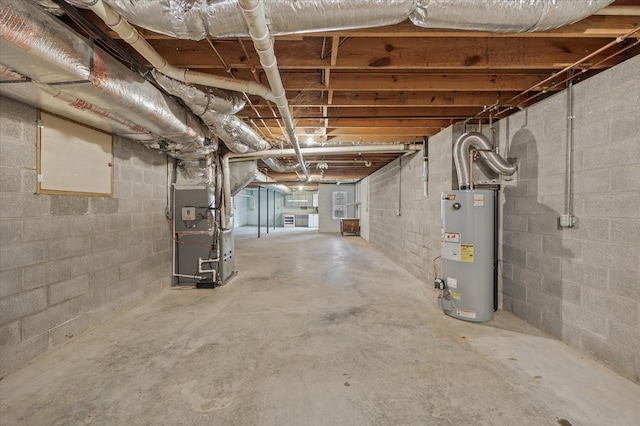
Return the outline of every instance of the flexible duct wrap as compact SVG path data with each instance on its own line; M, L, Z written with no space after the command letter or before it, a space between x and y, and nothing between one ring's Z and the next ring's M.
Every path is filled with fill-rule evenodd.
M610 4L614 0L340 0L272 0L263 2L271 35L365 28L397 24L408 18L417 26L432 28L444 28L502 32L541 31L562 26L582 19ZM130 22L153 31L182 39L203 40L206 36L221 37L249 36L249 32L237 0L103 0ZM80 0L67 0L72 4L86 8Z
M1 0L2 12L0 19L0 63L39 84L48 86L48 95L55 96L51 85L55 84L55 91L60 99L73 97L75 103L67 106L77 110L79 105L85 106L93 115L105 110L104 119L116 117L120 124L127 122L135 123L128 133L152 133L154 137L144 137L139 140L159 140L150 145L176 157L193 158L214 151L217 147L208 129L201 120L161 92L143 78L133 73L118 61L76 34L70 29L29 1L23 0ZM29 103L39 103L39 96L35 96ZM33 85L32 89L45 87Z
M563 26L572 23L589 16L613 2L613 0L417 0L415 9L410 18L413 23L418 26L432 28L444 28L498 32L513 32L542 31Z
M134 2L130 0L104 0L130 22L156 32L183 39L202 40L208 35L216 37L226 37L247 36L249 32L237 0L139 0ZM324 31L352 28L364 28L396 24L408 18L413 8L414 0L306 0L302 1L282 0L270 0L264 2L265 11L268 18L271 35ZM80 7L85 7L80 0L69 2Z
M225 144L230 150L236 153L263 151L270 149L271 145L263 139L248 125L235 115L221 113L212 108L208 99L210 95L197 88L166 76L156 70L152 70L153 75L159 85L169 93L182 99L186 105L195 113L200 116L203 121ZM301 169L300 164L288 164L281 160L272 158L267 158L262 161L270 168L278 172L294 172Z

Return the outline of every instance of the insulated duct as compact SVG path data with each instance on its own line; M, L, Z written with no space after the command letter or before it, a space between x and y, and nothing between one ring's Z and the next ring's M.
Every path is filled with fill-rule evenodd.
M212 139L209 130L197 117L163 94L150 83L107 54L84 39L34 4L25 0L0 0L3 13L0 17L0 63L5 67L28 78L28 83L12 82L0 84L0 93L39 107L53 106L50 111L88 123L103 122L98 127L128 137L144 141L147 145L179 158L201 157L217 149L217 144Z
M472 30L495 32L524 32L543 31L563 26L585 18L612 3L614 0L417 0L415 9L410 18L415 25L430 28L442 28Z
M252 128L236 116L216 111L216 105L220 104L221 108L227 110L234 110L228 106L238 107L237 101L233 99L231 93L225 97L220 95L212 97L211 93L206 93L199 89L168 77L154 69L152 72L158 84L169 93L182 99L187 107L197 114L224 143L233 153L244 153L267 150L271 148L270 144L259 136ZM262 161L271 169L278 172L295 172L301 170L301 164L289 164L274 158L266 158Z
M470 151L472 147L478 148L481 157L485 160L487 164L492 170L500 175L512 175L517 169L516 165L509 162L493 151L493 146L486 136L480 133L474 132L467 132L460 136L454 144L453 152L454 160L458 181L459 189L469 189L473 183L470 178L471 172Z
M269 21L270 33L274 35L365 28L397 24L408 18L417 26L432 28L442 28L505 32L541 31L562 26L587 17L613 2L613 0L340 0L272 0L265 2L264 9ZM249 29L242 16L238 0L103 0L130 22L150 30L182 39L202 40L209 35L215 37L226 37L249 36ZM66 0L72 4L85 7L80 0Z
M242 15L238 0L103 0L128 21L156 32L182 39L202 40L208 35L221 38L228 37L249 36L249 28ZM374 27L395 24L407 19L413 8L414 0L284 0L270 0L265 2L265 13L269 18L269 28L272 35ZM81 0L66 0L70 3L82 7L86 7Z

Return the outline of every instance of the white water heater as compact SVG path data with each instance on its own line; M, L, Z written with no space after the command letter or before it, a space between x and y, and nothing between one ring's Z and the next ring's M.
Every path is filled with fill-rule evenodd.
M436 280L436 286L442 290L438 300L439 305L446 314L466 321L483 322L491 320L497 305L496 270L497 264L496 241L496 192L492 190L456 190L442 193L441 208L442 227L441 232L441 246L442 268L441 280Z

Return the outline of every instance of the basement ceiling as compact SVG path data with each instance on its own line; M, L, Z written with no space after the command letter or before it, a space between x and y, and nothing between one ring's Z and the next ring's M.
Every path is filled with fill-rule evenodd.
M480 123L499 119L565 88L571 74L577 82L639 53L640 0L617 0L613 4L587 19L559 29L536 33L501 34L471 31L428 29L415 26L409 21L386 27L274 37L276 56L302 147L421 143L424 136L432 136L450 125L465 122L472 130ZM174 66L268 84L250 38L181 40L139 29L151 45ZM362 153L336 156L308 155L305 159L314 180L331 181L360 180L401 154ZM290 148L277 109L261 98L250 96L250 103L238 114L275 147ZM112 38L143 65L150 65L89 10L81 10L82 14ZM261 171L278 181L296 181L300 177L294 173L277 173L259 164ZM618 43L613 41L634 30L634 35ZM69 17L65 15L64 20L85 34Z

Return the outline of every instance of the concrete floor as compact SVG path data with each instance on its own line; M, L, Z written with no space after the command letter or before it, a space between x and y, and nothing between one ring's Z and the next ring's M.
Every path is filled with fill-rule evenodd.
M164 293L44 356L0 382L0 423L6 425L477 425L640 425L640 387L502 311L488 324L466 323L443 315L435 305L436 291L402 270L360 238L321 234L305 229L279 229L256 240L254 230L241 229L236 238L238 276L227 285L214 290L168 289Z

